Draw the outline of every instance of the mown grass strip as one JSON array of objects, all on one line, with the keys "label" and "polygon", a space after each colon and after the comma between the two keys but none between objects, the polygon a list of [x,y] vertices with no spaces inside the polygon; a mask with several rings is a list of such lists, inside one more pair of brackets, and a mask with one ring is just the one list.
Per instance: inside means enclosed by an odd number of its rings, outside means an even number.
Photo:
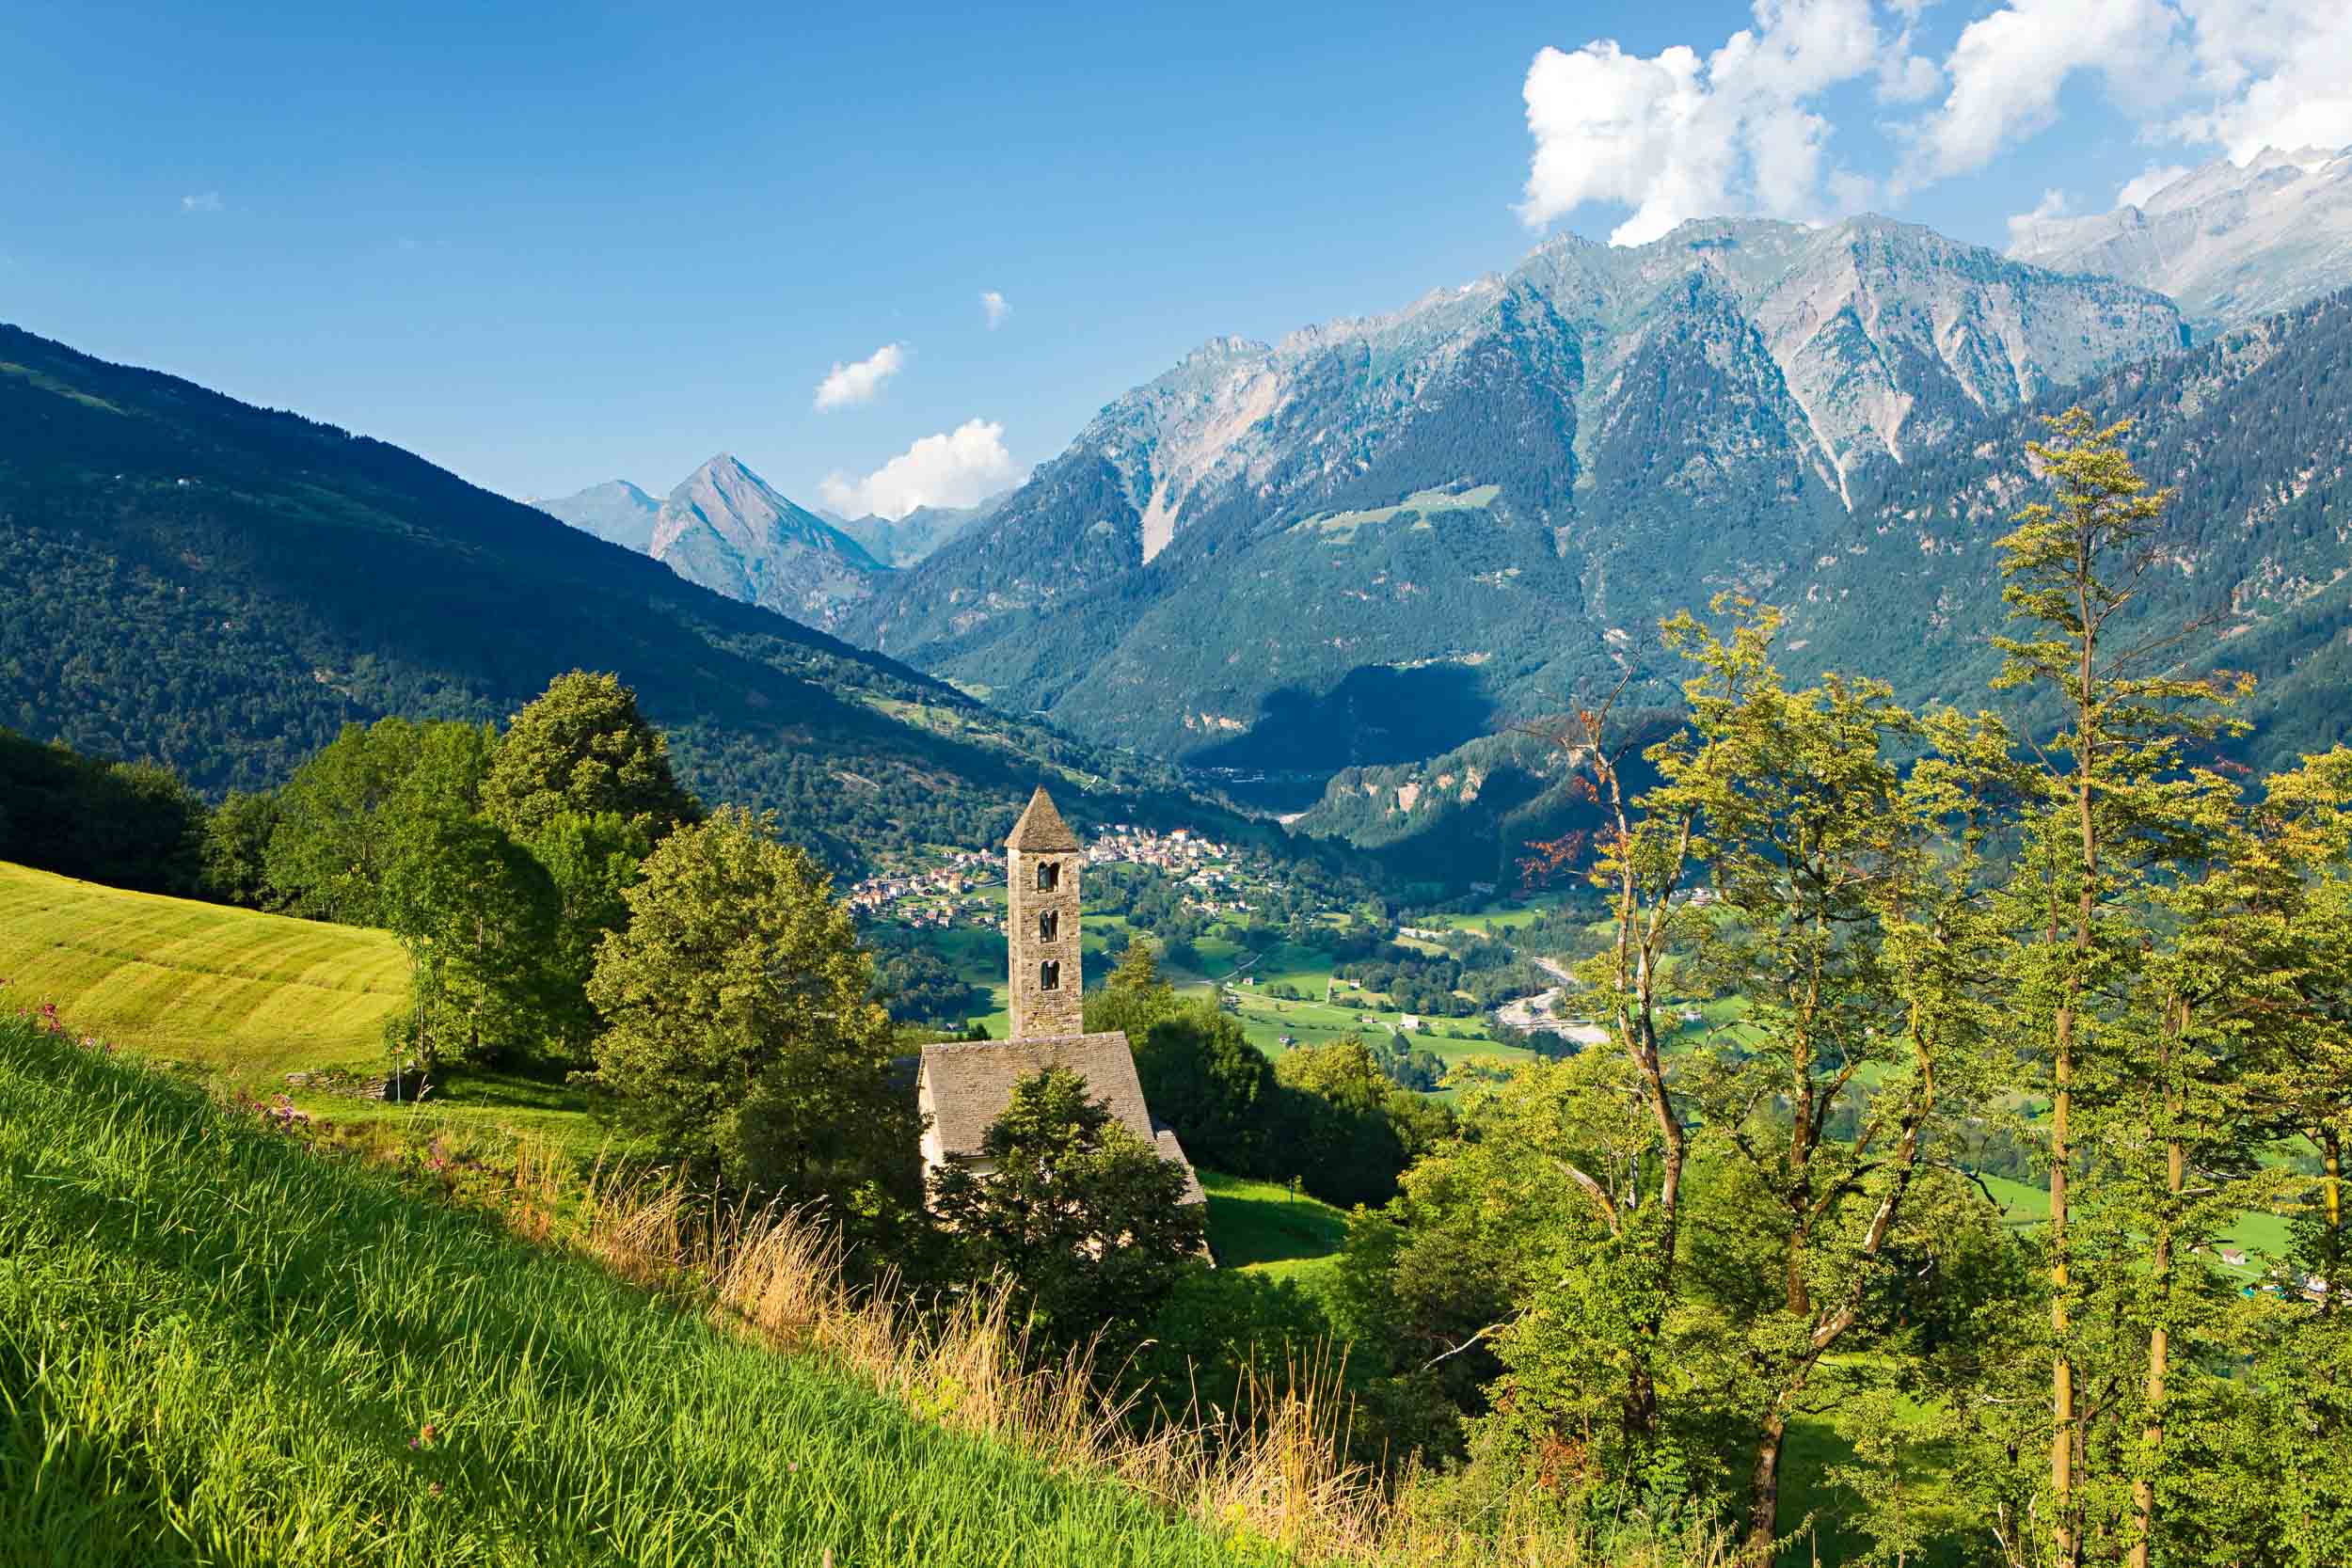
[{"label": "mown grass strip", "polygon": [[0,863],[0,975],[17,1005],[52,1000],[77,1026],[142,1051],[199,1062],[248,1085],[274,1081],[289,1070],[332,1065],[372,1064],[380,1056],[383,1022],[402,1007],[407,993],[407,960],[389,934],[107,887]]}]

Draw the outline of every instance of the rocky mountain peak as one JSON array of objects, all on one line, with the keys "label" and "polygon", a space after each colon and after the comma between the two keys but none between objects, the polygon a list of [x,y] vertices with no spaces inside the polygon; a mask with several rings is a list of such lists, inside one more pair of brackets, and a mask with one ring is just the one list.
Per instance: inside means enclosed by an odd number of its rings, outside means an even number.
[{"label": "rocky mountain peak", "polygon": [[2042,218],[2019,224],[2009,256],[2062,271],[2101,274],[2159,291],[2174,298],[2200,335],[2293,307],[2352,284],[2352,150],[2264,150],[2243,166],[2218,159],[2106,214]]}]

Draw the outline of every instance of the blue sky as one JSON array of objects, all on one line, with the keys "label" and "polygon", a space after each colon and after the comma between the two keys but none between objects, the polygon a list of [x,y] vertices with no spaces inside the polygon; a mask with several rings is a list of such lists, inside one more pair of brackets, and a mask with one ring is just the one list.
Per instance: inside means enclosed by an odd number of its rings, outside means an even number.
[{"label": "blue sky", "polygon": [[1309,321],[1393,309],[1427,289],[1509,266],[1547,231],[1639,239],[1681,216],[1737,210],[1818,219],[1867,205],[1998,246],[2011,216],[2046,203],[2096,212],[2150,166],[2192,164],[2289,135],[2352,143],[2344,0],[1771,0],[1748,4],[1029,6],[412,5],[395,8],[80,3],[0,9],[0,320],[403,444],[508,495],[554,494],[621,475],[660,492],[723,448],[810,503],[955,499],[1057,452],[1100,405],[1214,334],[1271,337]]}]

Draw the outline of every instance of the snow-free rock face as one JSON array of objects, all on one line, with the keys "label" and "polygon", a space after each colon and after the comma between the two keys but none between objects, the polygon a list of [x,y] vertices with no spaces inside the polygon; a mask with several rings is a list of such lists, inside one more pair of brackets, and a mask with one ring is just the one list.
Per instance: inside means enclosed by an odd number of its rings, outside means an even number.
[{"label": "snow-free rock face", "polygon": [[2265,150],[2241,167],[2224,159],[2189,172],[2134,204],[2101,214],[2040,220],[2021,230],[2009,253],[2016,259],[2064,271],[2102,274],[2170,294],[2201,335],[2295,306],[2352,283],[2352,149]]},{"label": "snow-free rock face", "polygon": [[848,607],[866,597],[887,570],[852,539],[779,494],[731,454],[714,456],[673,490],[661,506],[647,551],[688,580],[814,626],[831,629]]},{"label": "snow-free rock face", "polygon": [[1442,687],[1464,726],[1527,693],[1615,668],[1623,639],[1724,586],[1760,590],[1805,561],[1867,476],[1979,414],[2184,341],[2178,311],[2155,293],[2104,278],[2057,276],[1913,227],[1867,217],[1821,230],[1765,221],[1701,221],[1639,248],[1556,238],[1511,273],[1433,293],[1395,314],[1304,328],[1273,344],[1218,339],[1115,403],[995,512],[843,616],[843,634],[1093,734],[1195,755],[1251,753],[1248,737],[1322,730],[1324,745],[1300,767],[1428,755],[1469,737],[1396,725],[1401,709]]},{"label": "snow-free rock face", "polygon": [[659,501],[627,480],[612,480],[562,498],[532,499],[526,502],[605,541],[643,553],[649,553],[653,532],[660,509]]}]

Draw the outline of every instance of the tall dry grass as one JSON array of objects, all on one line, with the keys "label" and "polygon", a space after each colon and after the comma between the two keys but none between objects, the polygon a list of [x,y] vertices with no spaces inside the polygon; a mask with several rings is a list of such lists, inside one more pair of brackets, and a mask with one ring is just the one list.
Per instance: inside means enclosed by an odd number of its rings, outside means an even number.
[{"label": "tall dry grass", "polygon": [[560,1237],[622,1275],[649,1287],[698,1294],[714,1320],[784,1351],[825,1357],[929,1420],[1010,1446],[1063,1471],[1118,1481],[1226,1537],[1274,1544],[1303,1562],[1497,1568],[1503,1563],[1586,1568],[1733,1568],[1737,1555],[1720,1539],[1691,1548],[1635,1546],[1600,1557],[1534,1491],[1466,1508],[1425,1473],[1389,1477],[1345,1457],[1352,1407],[1328,1348],[1298,1354],[1281,1381],[1256,1380],[1233,1412],[1192,1409],[1176,1418],[1138,1424],[1132,1400],[1109,1391],[1090,1346],[1055,1354],[1032,1340],[1017,1316],[1009,1281],[928,1307],[893,1284],[853,1285],[839,1234],[804,1212],[717,1207],[676,1182],[602,1164],[581,1177],[563,1150],[526,1142],[516,1152],[512,1225],[541,1242]]}]

